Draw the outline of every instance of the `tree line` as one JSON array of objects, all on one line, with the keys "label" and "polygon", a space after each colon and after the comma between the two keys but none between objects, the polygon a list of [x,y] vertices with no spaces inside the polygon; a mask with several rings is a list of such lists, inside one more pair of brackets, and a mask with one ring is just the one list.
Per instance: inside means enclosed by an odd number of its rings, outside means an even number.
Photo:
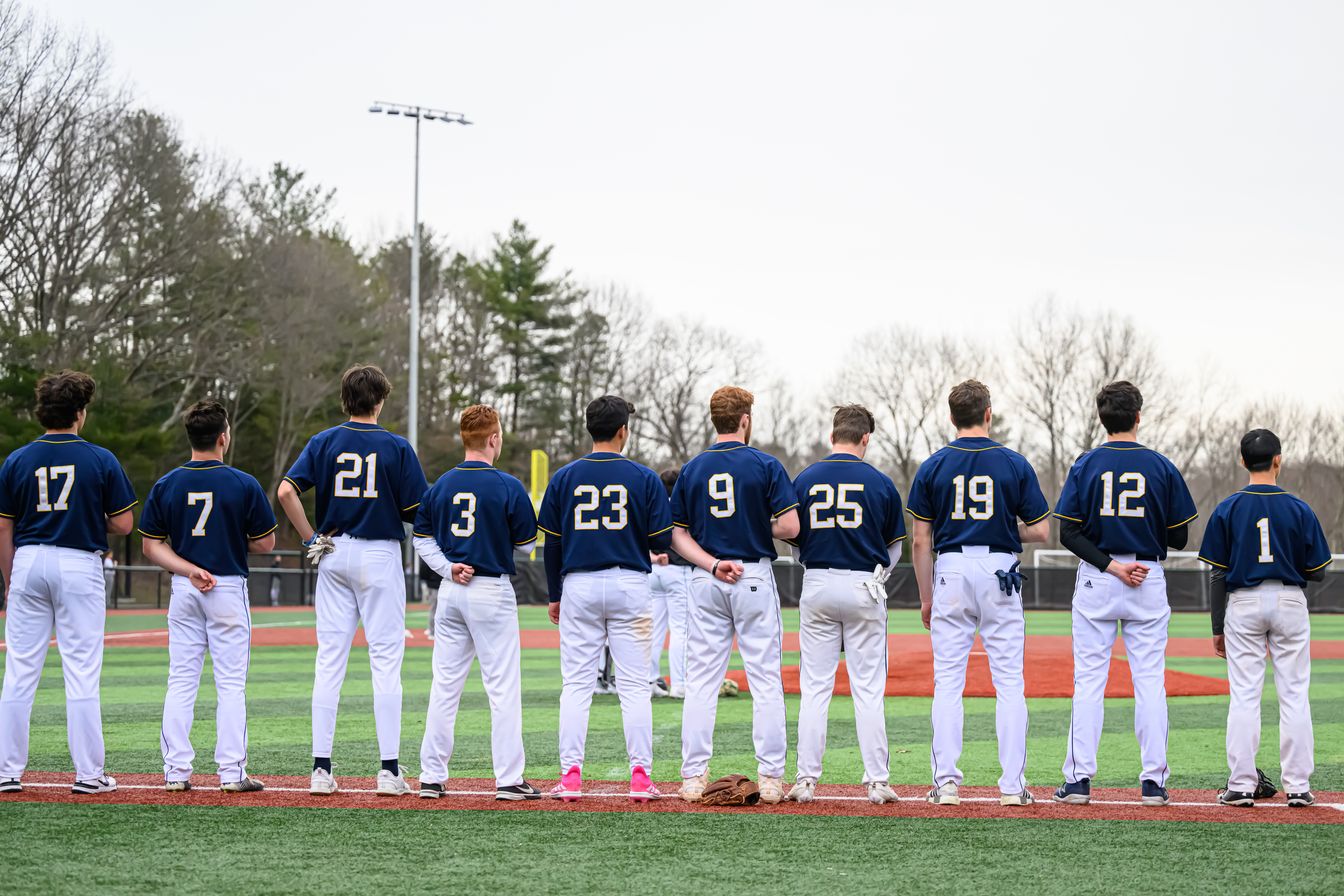
[{"label": "tree line", "polygon": [[[398,386],[382,418],[395,431],[405,423],[410,234],[360,246],[334,211],[335,193],[289,163],[252,173],[186,145],[174,120],[143,106],[113,78],[105,46],[46,24],[12,0],[0,0],[0,456],[34,435],[32,390],[40,374],[65,367],[89,370],[100,383],[86,435],[116,452],[141,493],[184,456],[179,416],[194,400],[210,394],[227,404],[236,430],[230,461],[256,475],[272,491],[308,436],[340,419],[338,376],[355,361],[379,363]],[[830,404],[861,402],[879,418],[871,459],[906,490],[919,463],[950,437],[945,398],[952,384],[972,376],[988,382],[995,396],[997,436],[1032,459],[1052,499],[1073,460],[1102,436],[1091,397],[1105,381],[1131,378],[1146,394],[1143,440],[1168,454],[1186,474],[1204,515],[1239,483],[1236,441],[1253,424],[1279,431],[1289,454],[1285,484],[1313,503],[1335,544],[1344,543],[1344,422],[1337,413],[1285,403],[1250,405],[1212,381],[1193,383],[1174,378],[1135,322],[1108,312],[1083,312],[1050,300],[1036,305],[1005,344],[982,344],[963,334],[897,323],[855,339],[842,370],[810,395],[761,361],[756,345],[701,323],[655,313],[624,286],[582,280],[554,262],[554,248],[515,219],[480,253],[464,253],[428,229],[422,230],[421,457],[431,477],[458,459],[457,414],[480,401],[498,407],[507,431],[502,466],[526,480],[531,449],[547,450],[555,467],[587,449],[582,410],[594,395],[615,391],[636,403],[630,453],[655,468],[683,462],[711,439],[706,400],[715,387],[731,381],[757,392],[756,442],[796,472],[823,452]]]}]

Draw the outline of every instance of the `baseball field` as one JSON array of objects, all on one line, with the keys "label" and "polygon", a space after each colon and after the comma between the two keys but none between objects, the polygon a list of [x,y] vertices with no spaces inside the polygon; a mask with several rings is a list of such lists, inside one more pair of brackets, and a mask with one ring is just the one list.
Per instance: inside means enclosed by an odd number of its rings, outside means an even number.
[{"label": "baseball field", "polygon": [[[1092,806],[1063,808],[1047,799],[1059,781],[1070,702],[1059,696],[1032,697],[1028,776],[1039,803],[1019,810],[997,806],[993,698],[967,697],[964,795],[975,797],[957,808],[928,806],[921,798],[928,781],[929,697],[887,697],[892,780],[903,800],[876,807],[863,800],[850,699],[837,695],[832,705],[822,800],[810,805],[708,810],[671,798],[639,807],[615,795],[626,775],[617,699],[601,695],[594,700],[585,774],[592,795],[577,803],[496,803],[490,796],[489,712],[474,672],[461,707],[448,799],[378,798],[371,793],[376,754],[366,652],[356,647],[342,699],[333,764],[344,791],[332,798],[309,797],[309,701],[314,653],[310,610],[257,610],[249,684],[249,771],[269,785],[264,794],[226,795],[213,787],[214,699],[208,662],[196,712],[197,788],[186,794],[163,793],[158,734],[167,670],[163,612],[110,613],[102,698],[109,771],[121,782],[119,792],[95,797],[71,796],[59,657],[52,650],[33,714],[30,768],[23,793],[0,796],[0,825],[8,850],[0,892],[59,893],[561,893],[568,892],[693,893],[710,891],[791,893],[946,892],[1118,893],[1344,892],[1344,617],[1314,617],[1312,698],[1316,738],[1315,808],[1289,811],[1279,798],[1247,810],[1217,807],[1214,793],[1225,781],[1223,661],[1197,649],[1209,626],[1205,616],[1173,617],[1169,683],[1176,682],[1170,702],[1171,807],[1144,809],[1137,802],[1138,751],[1132,732],[1132,700],[1110,699]],[[560,661],[543,608],[524,607],[523,700],[529,780],[542,787],[555,780]],[[408,614],[402,760],[414,777],[429,688],[430,662],[423,607]],[[721,701],[712,774],[755,773],[750,737],[751,699],[745,694]],[[681,704],[663,698],[654,701],[655,780],[678,779]],[[1067,613],[1028,613],[1028,693],[1034,666],[1044,669],[1069,625]],[[906,653],[917,668],[922,633],[916,613],[890,614],[893,669]],[[1277,712],[1270,678],[1260,765],[1277,779]],[[786,639],[785,665],[797,665],[796,640]],[[790,738],[794,735],[798,696],[789,695]],[[797,612],[785,610],[785,629],[797,631]]]}]

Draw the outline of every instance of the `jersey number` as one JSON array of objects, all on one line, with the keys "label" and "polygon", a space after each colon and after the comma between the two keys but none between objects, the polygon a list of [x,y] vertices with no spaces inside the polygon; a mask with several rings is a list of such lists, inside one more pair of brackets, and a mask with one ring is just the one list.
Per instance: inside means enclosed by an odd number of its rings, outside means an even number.
[{"label": "jersey number", "polygon": [[193,506],[200,504],[204,504],[196,523],[191,532],[192,536],[205,536],[207,522],[212,512],[214,497],[212,492],[189,492],[187,496],[187,506]]},{"label": "jersey number", "polygon": [[[984,475],[971,477],[968,483],[966,475],[959,475],[953,479],[954,491],[954,505],[950,516],[951,520],[964,520],[968,518],[979,520],[988,520],[994,516],[994,482],[992,478]],[[966,505],[968,497],[972,505],[968,509]]]},{"label": "jersey number", "polygon": [[[613,530],[620,530],[626,527],[628,520],[626,507],[628,500],[628,493],[625,485],[614,484],[606,486],[600,490],[594,485],[581,485],[575,488],[574,497],[582,500],[574,508],[574,530],[595,530],[602,528]],[[595,515],[603,498],[611,499],[611,503],[607,513],[599,517]]]},{"label": "jersey number", "polygon": [[[39,512],[64,511],[68,509],[68,502],[75,478],[75,468],[72,464],[38,468],[35,472],[38,482],[38,502],[35,509]],[[59,477],[63,479],[62,486],[59,496],[54,504],[50,502],[50,487],[52,482]]]},{"label": "jersey number", "polygon": [[711,514],[718,518],[725,518],[733,516],[735,512],[735,481],[730,473],[720,473],[711,476],[708,482],[708,491],[711,501],[709,508]]},{"label": "jersey number", "polygon": [[1275,558],[1271,550],[1270,539],[1270,523],[1268,517],[1262,517],[1255,524],[1259,530],[1260,536],[1260,553],[1258,558],[1258,562],[1264,564],[1271,564],[1275,563]]},{"label": "jersey number", "polygon": [[[816,484],[809,491],[809,497],[817,500],[809,506],[810,524],[811,529],[828,529],[837,527],[851,529],[861,527],[863,519],[863,507],[849,496],[853,492],[862,492],[864,488],[863,484],[842,484],[835,486],[828,484]],[[822,517],[822,512],[830,512],[828,516]]]},{"label": "jersey number", "polygon": [[1104,517],[1120,517],[1141,518],[1145,516],[1145,508],[1141,505],[1133,508],[1129,502],[1145,496],[1146,491],[1146,479],[1142,474],[1135,472],[1123,473],[1117,478],[1121,486],[1132,483],[1133,487],[1120,492],[1118,496],[1118,507],[1115,498],[1114,486],[1116,478],[1114,472],[1108,471],[1101,474],[1103,489],[1102,506],[1098,514]]},{"label": "jersey number", "polygon": [[455,522],[450,528],[451,535],[464,538],[473,535],[476,525],[475,515],[477,500],[474,493],[458,493],[453,496],[452,503],[453,508],[456,512],[461,504],[461,523]]},{"label": "jersey number", "polygon": [[[376,476],[377,454],[371,453],[362,457],[354,452],[344,452],[337,456],[336,463],[341,466],[349,464],[348,468],[338,470],[335,479],[334,496],[344,498],[377,498]],[[363,476],[364,485],[362,492],[357,482]],[[357,484],[350,485],[352,481]]]}]

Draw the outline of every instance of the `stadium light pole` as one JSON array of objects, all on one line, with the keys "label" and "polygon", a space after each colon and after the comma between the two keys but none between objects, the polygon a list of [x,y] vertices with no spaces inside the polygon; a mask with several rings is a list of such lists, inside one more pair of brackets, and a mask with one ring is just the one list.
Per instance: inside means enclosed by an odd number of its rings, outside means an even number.
[{"label": "stadium light pole", "polygon": [[413,449],[418,450],[418,416],[420,321],[420,273],[419,268],[420,246],[419,220],[420,120],[439,121],[449,124],[472,125],[463,113],[413,105],[376,101],[368,108],[370,113],[409,117],[414,119],[414,173],[413,222],[411,256],[411,280],[408,369],[408,406],[407,437]]}]

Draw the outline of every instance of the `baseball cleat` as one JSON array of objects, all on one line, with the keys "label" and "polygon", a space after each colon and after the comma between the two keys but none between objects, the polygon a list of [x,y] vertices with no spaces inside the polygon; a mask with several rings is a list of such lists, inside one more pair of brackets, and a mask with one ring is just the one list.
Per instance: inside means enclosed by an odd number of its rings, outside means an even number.
[{"label": "baseball cleat", "polygon": [[651,695],[655,698],[662,698],[670,696],[670,690],[665,680],[661,678],[655,678],[651,683]]},{"label": "baseball cleat", "polygon": [[263,782],[245,775],[241,780],[221,784],[220,790],[227,793],[244,793],[259,792],[265,789]]},{"label": "baseball cleat", "polygon": [[1288,793],[1286,796],[1288,806],[1296,808],[1308,807],[1314,805],[1316,800],[1313,793],[1309,791],[1295,793]]},{"label": "baseball cleat", "polygon": [[313,769],[310,780],[310,795],[330,795],[338,792],[339,788],[335,779],[329,771],[322,769]]},{"label": "baseball cleat", "polygon": [[776,804],[784,800],[784,795],[781,778],[763,775],[759,777],[758,786],[761,802],[769,804]]},{"label": "baseball cleat", "polygon": [[629,797],[633,802],[641,803],[661,798],[662,794],[653,783],[645,770],[642,766],[636,766],[631,773],[631,779]]},{"label": "baseball cleat", "polygon": [[815,791],[816,779],[808,777],[799,777],[786,796],[786,800],[802,803],[807,803],[815,800]]},{"label": "baseball cleat", "polygon": [[707,784],[707,776],[702,774],[684,778],[678,795],[686,802],[700,802]]},{"label": "baseball cleat", "polygon": [[419,784],[418,797],[426,799],[436,799],[441,798],[444,794],[444,785],[440,783],[435,783],[421,780]]},{"label": "baseball cleat", "polygon": [[165,781],[164,791],[168,792],[184,792],[192,790],[191,781],[185,780],[179,781]]},{"label": "baseball cleat", "polygon": [[495,798],[498,801],[515,801],[536,800],[542,797],[543,793],[525,780],[517,785],[497,787]]},{"label": "baseball cleat", "polygon": [[927,801],[932,804],[939,805],[958,806],[960,802],[958,790],[958,785],[951,781],[930,790],[927,796]]},{"label": "baseball cleat", "polygon": [[867,792],[869,801],[874,804],[878,804],[893,803],[898,801],[898,796],[890,787],[888,783],[884,781],[874,781],[867,784]]},{"label": "baseball cleat", "polygon": [[581,771],[579,766],[572,766],[562,777],[560,781],[548,792],[548,796],[570,802],[578,800],[582,795],[582,786]]},{"label": "baseball cleat", "polygon": [[378,773],[376,781],[376,796],[402,796],[407,795],[411,792],[411,788],[404,778],[404,774],[393,774],[385,769],[381,769]]},{"label": "baseball cleat", "polygon": [[1151,780],[1146,779],[1142,781],[1141,794],[1141,801],[1144,806],[1165,806],[1170,804],[1170,798],[1166,788]]},{"label": "baseball cleat", "polygon": [[1226,806],[1243,807],[1253,807],[1255,802],[1253,793],[1225,789],[1219,791],[1218,798],[1219,803]]},{"label": "baseball cleat", "polygon": [[82,794],[87,795],[111,792],[117,789],[116,779],[108,775],[104,775],[100,778],[88,781],[77,781],[73,784],[71,792],[75,794]]},{"label": "baseball cleat", "polygon": [[1090,779],[1085,778],[1075,782],[1065,781],[1053,794],[1052,799],[1056,802],[1074,805],[1087,805],[1090,801]]},{"label": "baseball cleat", "polygon": [[23,788],[20,780],[16,779],[0,780],[0,793],[15,793],[22,792]]},{"label": "baseball cleat", "polygon": [[669,689],[669,696],[673,699],[685,699],[686,695],[686,690],[684,686],[674,686]]},{"label": "baseball cleat", "polygon": [[1001,794],[1000,803],[1001,806],[1026,806],[1034,804],[1034,797],[1029,791],[1025,789],[1019,793],[1007,794]]}]

